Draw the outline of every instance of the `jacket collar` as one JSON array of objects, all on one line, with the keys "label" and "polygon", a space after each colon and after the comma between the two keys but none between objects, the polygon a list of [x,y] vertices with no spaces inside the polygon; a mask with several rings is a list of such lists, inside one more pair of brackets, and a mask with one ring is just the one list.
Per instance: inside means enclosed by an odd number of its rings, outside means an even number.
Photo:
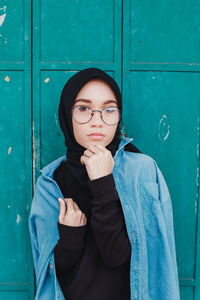
[{"label": "jacket collar", "polygon": [[[66,160],[66,154],[58,158],[52,162],[41,169],[40,172],[45,176],[51,177],[54,171],[60,164],[63,160]],[[125,146],[127,144],[133,140],[133,138],[126,137],[122,137],[118,148],[114,156],[114,161],[118,154]]]}]

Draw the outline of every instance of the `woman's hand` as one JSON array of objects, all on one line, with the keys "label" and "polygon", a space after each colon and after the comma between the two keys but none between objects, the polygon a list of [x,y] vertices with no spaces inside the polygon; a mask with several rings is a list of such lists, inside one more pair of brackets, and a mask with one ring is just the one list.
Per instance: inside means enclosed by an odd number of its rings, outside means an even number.
[{"label": "woman's hand", "polygon": [[88,175],[91,181],[92,180],[93,180],[103,176],[105,176],[112,173],[114,165],[114,160],[112,156],[112,153],[102,145],[101,144],[98,144],[94,145],[90,145],[88,149],[84,151],[84,155],[80,157],[80,163],[85,164]]},{"label": "woman's hand", "polygon": [[[59,223],[62,224],[70,226],[82,226],[86,224],[87,223],[87,219],[85,215],[79,208],[77,204],[71,199],[73,198],[66,198],[63,200],[62,198],[58,198],[60,205]],[[67,204],[67,209],[64,201],[65,200]]]}]

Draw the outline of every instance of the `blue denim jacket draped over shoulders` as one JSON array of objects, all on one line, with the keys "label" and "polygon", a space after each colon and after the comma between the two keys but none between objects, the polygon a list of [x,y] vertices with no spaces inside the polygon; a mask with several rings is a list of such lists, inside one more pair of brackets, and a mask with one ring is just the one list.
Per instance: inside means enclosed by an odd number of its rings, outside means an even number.
[{"label": "blue denim jacket draped over shoulders", "polygon": [[[115,184],[121,203],[124,215],[128,235],[131,245],[130,278],[131,300],[180,300],[174,231],[172,205],[170,196],[167,185],[163,176],[154,159],[145,154],[124,151],[124,146],[134,139],[123,136],[114,157],[115,164],[113,169],[113,173]],[[66,160],[66,155],[63,155],[46,166],[41,170],[41,174],[37,180],[29,218],[29,227],[36,280],[36,300],[63,300],[65,299],[56,276],[54,256],[54,247],[56,246],[59,236],[57,225],[59,213],[59,206],[58,197],[64,198],[59,187],[53,177],[54,170],[60,165],[61,161]]]}]

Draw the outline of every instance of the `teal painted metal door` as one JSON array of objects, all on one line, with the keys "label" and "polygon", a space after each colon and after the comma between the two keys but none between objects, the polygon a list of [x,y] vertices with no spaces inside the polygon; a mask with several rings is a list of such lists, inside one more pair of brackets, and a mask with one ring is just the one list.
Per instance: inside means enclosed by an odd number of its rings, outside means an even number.
[{"label": "teal painted metal door", "polygon": [[28,218],[32,196],[32,150],[31,127],[31,0],[21,1],[7,1],[0,1],[0,107],[0,171],[0,186],[1,190],[0,197],[0,300],[22,300],[33,299],[34,295],[34,281],[31,249],[28,230]]},{"label": "teal painted metal door", "polygon": [[125,112],[124,117],[128,135],[134,138],[133,142],[145,153],[150,155],[156,160],[162,171],[168,185],[172,201],[174,218],[174,224],[181,300],[200,300],[200,242],[199,197],[199,151],[200,99],[200,5],[199,1],[137,1],[124,1],[123,12],[123,91]]},{"label": "teal painted metal door", "polygon": [[34,272],[28,230],[28,217],[35,184],[42,167],[65,153],[64,139],[58,121],[58,107],[61,91],[65,83],[75,72],[88,67],[98,67],[103,69],[116,79],[122,89],[123,101],[123,122],[127,136],[134,137],[134,143],[143,152],[153,157],[161,169],[168,185],[172,200],[180,287],[182,300],[200,299],[200,237],[199,206],[199,125],[200,103],[200,53],[199,48],[200,16],[200,6],[197,0],[184,2],[167,0],[159,2],[120,0],[82,0],[70,1],[62,0],[58,2],[49,0],[33,1],[28,0],[15,2],[3,0],[0,7],[0,96],[1,102],[0,121],[1,157],[0,162],[1,168],[0,185],[2,191],[0,205],[1,234],[0,263],[1,272],[0,299],[34,299]]}]

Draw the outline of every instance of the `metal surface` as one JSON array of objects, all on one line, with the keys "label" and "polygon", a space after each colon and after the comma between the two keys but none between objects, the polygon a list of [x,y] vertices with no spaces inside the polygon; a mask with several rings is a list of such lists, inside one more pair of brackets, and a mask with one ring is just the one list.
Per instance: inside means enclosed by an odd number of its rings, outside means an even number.
[{"label": "metal surface", "polygon": [[1,168],[0,183],[1,190],[0,199],[0,270],[0,300],[14,300],[18,299],[23,300],[33,299],[34,295],[34,281],[31,248],[30,243],[28,227],[28,218],[30,206],[32,198],[32,156],[31,133],[31,0],[17,2],[13,1],[0,1],[0,102],[1,106],[0,113],[0,170]]},{"label": "metal surface", "polygon": [[158,2],[140,1],[101,0],[51,1],[44,0],[40,1],[20,0],[16,2],[3,0],[0,4],[0,123],[1,157],[0,162],[1,172],[0,181],[1,191],[0,212],[1,228],[0,237],[1,241],[0,252],[0,299],[34,299],[34,275],[28,231],[27,222],[34,187],[42,167],[66,152],[64,140],[58,119],[58,107],[61,91],[67,80],[79,70],[89,67],[100,67],[114,77],[122,89],[123,103],[123,113],[122,118],[127,136],[134,138],[133,143],[143,152],[153,157],[162,171],[168,185],[172,200],[179,276],[182,300],[200,299],[200,233],[199,210],[199,163],[200,65],[199,37],[200,27],[200,6],[197,0],[183,2],[167,0]]}]

